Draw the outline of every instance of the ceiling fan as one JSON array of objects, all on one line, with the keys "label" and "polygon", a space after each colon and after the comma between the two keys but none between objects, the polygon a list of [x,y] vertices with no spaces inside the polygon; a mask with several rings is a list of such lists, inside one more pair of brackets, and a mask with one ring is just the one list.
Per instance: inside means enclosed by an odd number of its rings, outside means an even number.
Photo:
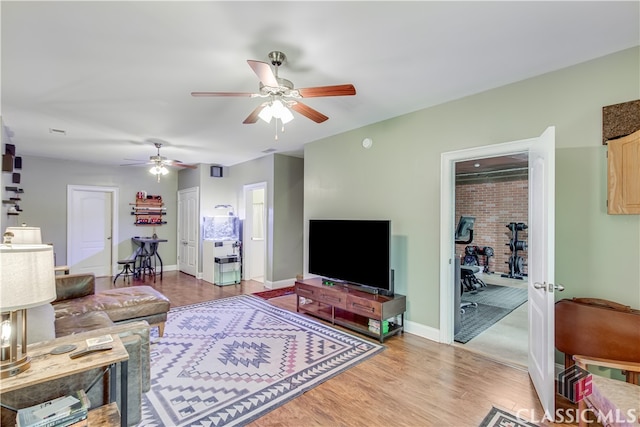
[{"label": "ceiling fan", "polygon": [[[136,163],[124,164],[120,166],[130,166],[143,165],[147,164],[149,165],[153,165],[149,171],[151,173],[157,176],[157,181],[160,182],[160,176],[165,175],[169,172],[167,166],[181,167],[186,168],[195,169],[198,167],[194,165],[185,164],[178,160],[170,160],[165,157],[160,155],[160,148],[162,147],[162,143],[154,142],[154,144],[157,149],[157,154],[150,157],[148,162],[140,161]],[[125,159],[128,160],[133,160],[131,159]]]},{"label": "ceiling fan", "polygon": [[293,119],[290,108],[317,123],[321,123],[327,120],[327,116],[301,102],[302,98],[337,96],[350,96],[356,94],[355,86],[349,84],[303,88],[295,88],[292,81],[278,77],[278,69],[286,60],[285,54],[279,51],[271,51],[268,56],[274,69],[266,62],[254,60],[246,60],[260,80],[258,93],[238,92],[190,92],[193,97],[237,97],[266,98],[265,102],[256,107],[242,123],[247,124],[254,124],[260,118],[268,122],[274,117],[281,120],[283,124]]}]

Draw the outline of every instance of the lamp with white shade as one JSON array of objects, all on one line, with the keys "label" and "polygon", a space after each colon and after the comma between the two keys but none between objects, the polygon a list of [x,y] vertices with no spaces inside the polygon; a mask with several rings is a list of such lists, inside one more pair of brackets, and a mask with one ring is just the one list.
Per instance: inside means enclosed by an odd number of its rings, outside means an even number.
[{"label": "lamp with white shade", "polygon": [[16,245],[0,245],[0,378],[11,377],[27,370],[30,366],[30,359],[27,353],[27,309],[43,305],[55,300],[56,296],[53,249],[51,245],[36,245],[18,244]]}]

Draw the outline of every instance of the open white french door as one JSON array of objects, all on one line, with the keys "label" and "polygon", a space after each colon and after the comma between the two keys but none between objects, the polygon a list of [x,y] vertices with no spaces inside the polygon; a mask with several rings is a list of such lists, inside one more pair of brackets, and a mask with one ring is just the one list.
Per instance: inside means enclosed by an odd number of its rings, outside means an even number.
[{"label": "open white french door", "polygon": [[555,127],[550,127],[538,138],[532,142],[529,151],[529,221],[528,248],[529,259],[528,270],[529,355],[528,359],[528,370],[543,408],[546,414],[555,414],[554,359],[554,292],[555,226]]},{"label": "open white french door", "polygon": [[441,228],[440,241],[441,245],[440,282],[440,316],[439,341],[447,344],[453,343],[454,331],[453,311],[458,309],[454,304],[454,265],[455,247],[454,243],[455,217],[455,162],[528,152],[530,165],[529,186],[528,270],[529,318],[529,346],[528,369],[543,408],[547,414],[555,414],[554,368],[554,285],[547,286],[554,281],[555,231],[555,127],[548,127],[540,137],[517,141],[443,153],[441,159],[441,213],[440,222]]},{"label": "open white french door", "polygon": [[184,190],[178,191],[178,226],[177,230],[178,256],[178,270],[187,274],[197,277],[198,269],[199,247],[200,238],[199,215],[199,200],[198,187]]}]

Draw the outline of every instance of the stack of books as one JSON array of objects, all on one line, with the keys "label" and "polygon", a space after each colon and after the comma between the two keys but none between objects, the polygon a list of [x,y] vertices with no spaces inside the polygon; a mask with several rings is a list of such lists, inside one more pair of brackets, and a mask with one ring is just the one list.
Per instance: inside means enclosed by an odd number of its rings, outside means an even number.
[{"label": "stack of books", "polygon": [[368,325],[368,329],[372,332],[376,333],[377,334],[385,334],[389,332],[389,321],[387,320],[380,321],[375,319],[369,319]]},{"label": "stack of books", "polygon": [[36,405],[18,410],[17,416],[16,427],[62,427],[70,425],[87,418],[90,405],[89,400],[83,390],[79,390],[72,395],[61,397]]}]

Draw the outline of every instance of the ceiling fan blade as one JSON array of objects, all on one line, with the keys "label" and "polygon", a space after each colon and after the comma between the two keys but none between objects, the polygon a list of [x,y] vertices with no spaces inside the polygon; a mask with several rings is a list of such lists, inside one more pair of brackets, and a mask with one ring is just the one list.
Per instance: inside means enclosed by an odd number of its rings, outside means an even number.
[{"label": "ceiling fan blade", "polygon": [[[141,166],[149,164],[151,164],[150,162],[140,161],[135,163],[120,164],[119,166]],[[124,160],[128,160],[130,159],[126,159]]]},{"label": "ceiling fan blade", "polygon": [[355,87],[351,84],[345,84],[343,85],[339,85],[316,87],[297,89],[301,96],[305,98],[314,97],[337,96],[348,96],[355,95],[356,91]]},{"label": "ceiling fan blade", "polygon": [[317,123],[321,123],[327,120],[329,118],[316,110],[300,102],[295,102],[297,103],[291,105],[290,107],[297,112],[303,115]]},{"label": "ceiling fan blade", "polygon": [[250,114],[243,122],[243,124],[251,124],[256,123],[259,117],[259,113],[261,112],[264,107],[265,106],[261,104],[253,110]]},{"label": "ceiling fan blade", "polygon": [[264,85],[270,87],[279,87],[279,84],[272,70],[270,65],[264,62],[260,61],[251,60],[247,60],[247,62]]},{"label": "ceiling fan blade", "polygon": [[192,97],[251,97],[256,96],[252,93],[238,92],[191,92]]},{"label": "ceiling fan blade", "polygon": [[197,167],[198,166],[186,164],[181,161],[177,160],[172,160],[166,159],[162,161],[163,164],[168,166],[183,167],[187,168],[196,169]]},{"label": "ceiling fan blade", "polygon": [[175,166],[186,168],[195,169],[197,169],[197,167],[196,165],[184,164],[176,164]]}]

